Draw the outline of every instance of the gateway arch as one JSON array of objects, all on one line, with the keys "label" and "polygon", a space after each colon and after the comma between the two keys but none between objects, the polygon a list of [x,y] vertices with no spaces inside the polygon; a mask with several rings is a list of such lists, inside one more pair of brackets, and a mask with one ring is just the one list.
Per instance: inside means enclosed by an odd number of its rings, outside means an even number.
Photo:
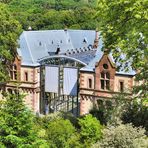
[{"label": "gateway arch", "polygon": [[41,113],[46,114],[55,112],[59,111],[70,112],[77,116],[79,115],[79,87],[79,70],[87,64],[75,58],[66,56],[64,55],[53,55],[55,56],[46,57],[39,60],[40,66],[40,86],[41,90],[40,97],[40,109]]}]

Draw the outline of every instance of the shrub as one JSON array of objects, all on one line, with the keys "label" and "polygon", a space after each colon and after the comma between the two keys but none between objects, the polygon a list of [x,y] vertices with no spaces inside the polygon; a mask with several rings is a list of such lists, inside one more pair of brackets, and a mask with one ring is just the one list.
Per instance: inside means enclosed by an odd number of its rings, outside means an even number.
[{"label": "shrub", "polygon": [[123,112],[125,109],[127,105],[128,101],[126,100],[127,98],[128,97],[124,95],[126,94],[122,94],[118,95],[114,95],[112,101],[110,100],[103,101],[101,100],[97,100],[97,105],[95,106],[94,107],[90,112],[90,114],[91,114],[99,120],[101,124],[105,125],[110,124],[116,125],[119,122]]},{"label": "shrub", "polygon": [[103,138],[102,140],[97,142],[93,147],[95,148],[99,147],[100,148],[147,148],[148,139],[147,138],[145,134],[144,135],[145,130],[144,129],[139,127],[139,128],[134,127],[130,124],[121,124],[115,127],[113,126],[108,126],[107,128],[103,130]]},{"label": "shrub", "polygon": [[[69,145],[79,145],[79,139],[77,136],[76,131],[76,130],[72,124],[71,124],[69,120],[59,119],[51,121],[50,120],[48,127],[47,131],[46,129],[47,135],[47,137],[50,144],[51,142],[51,147],[63,148],[68,147],[70,147],[67,145],[71,144]],[[70,140],[73,138],[78,141],[74,141]]]},{"label": "shrub", "polygon": [[36,145],[41,146],[46,144],[46,141],[38,138],[36,130],[34,124],[34,117],[32,113],[26,108],[24,103],[23,100],[24,96],[19,94],[7,94],[5,100],[1,101],[0,104],[0,147],[27,147],[35,147]]},{"label": "shrub", "polygon": [[146,129],[146,133],[148,136],[148,107],[142,104],[143,103],[139,104],[135,101],[134,101],[130,103],[129,104],[126,109],[124,113],[123,113],[121,118],[124,124],[125,123],[131,123],[135,126],[137,127],[141,126],[145,128]]},{"label": "shrub", "polygon": [[79,119],[80,131],[81,141],[84,143],[88,143],[90,144],[95,142],[99,139],[101,138],[102,134],[102,126],[101,126],[99,121],[96,118],[89,114],[89,115],[84,116],[82,119]]}]

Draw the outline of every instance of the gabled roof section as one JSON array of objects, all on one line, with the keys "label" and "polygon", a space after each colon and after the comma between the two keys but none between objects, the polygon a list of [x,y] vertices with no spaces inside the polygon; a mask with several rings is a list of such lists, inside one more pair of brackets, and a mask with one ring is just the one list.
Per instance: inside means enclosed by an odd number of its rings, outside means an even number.
[{"label": "gabled roof section", "polygon": [[[96,64],[100,62],[104,54],[104,53],[100,48],[96,53],[95,57],[92,59],[88,65],[80,69],[82,71],[95,72],[95,68]],[[137,73],[132,69],[131,64],[131,63],[129,60],[128,66],[128,70],[127,72],[124,68],[124,63],[118,72],[117,70],[116,73],[116,74],[121,75],[129,75],[133,76]],[[110,62],[113,67],[116,67],[116,64],[118,65],[119,63],[115,63],[114,59],[112,55],[112,54],[111,52],[108,56],[108,58]],[[124,57],[123,55],[122,57]]]},{"label": "gabled roof section", "polygon": [[107,56],[107,58],[111,66],[114,68],[116,67],[115,64],[110,56],[111,55],[109,55],[105,53],[103,53],[103,54],[99,61],[97,63],[96,61],[95,67],[98,66],[101,61],[106,54]]}]

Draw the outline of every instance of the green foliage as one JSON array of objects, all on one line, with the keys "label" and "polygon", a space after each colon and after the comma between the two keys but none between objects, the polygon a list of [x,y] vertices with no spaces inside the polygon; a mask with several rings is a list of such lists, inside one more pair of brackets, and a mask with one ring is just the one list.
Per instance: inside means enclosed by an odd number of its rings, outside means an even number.
[{"label": "green foliage", "polygon": [[69,28],[84,29],[95,29],[96,27],[97,22],[94,18],[96,11],[93,7],[96,0],[92,2],[88,2],[81,0],[79,2],[72,0],[31,0],[33,1],[27,0],[22,0],[20,1],[16,0],[12,0],[12,1],[9,5],[9,7],[12,12],[12,13],[16,18],[22,25],[24,30],[28,30],[28,27],[31,26],[33,30],[54,29],[63,29],[66,27],[65,26]]},{"label": "green foliage", "polygon": [[[48,128],[46,132],[47,136],[47,139],[51,145],[50,146],[55,148],[55,147],[59,148],[59,147],[61,148],[70,147],[69,144],[72,145],[79,145],[78,139],[79,139],[76,134],[76,130],[70,122],[69,120],[59,119],[49,122]],[[73,137],[76,141],[72,140]]]},{"label": "green foliage", "polygon": [[147,148],[148,139],[145,134],[144,135],[145,130],[141,128],[135,128],[130,124],[121,124],[115,127],[113,126],[109,126],[103,130],[103,138],[102,140],[97,142],[93,147],[96,148]]},{"label": "green foliage", "polygon": [[0,3],[4,3],[7,4],[13,0],[0,0]]},{"label": "green foliage", "polygon": [[147,99],[146,99],[142,102],[139,98],[139,101],[135,100],[135,99],[130,101],[126,100],[129,99],[123,94],[119,94],[121,95],[114,96],[114,104],[110,105],[112,104],[107,103],[108,101],[101,104],[99,100],[98,103],[97,107],[96,107],[89,112],[98,119],[101,123],[101,124],[108,125],[106,124],[114,125],[118,125],[121,121],[126,124],[127,123],[131,123],[135,126],[138,127],[140,126],[146,129],[146,134],[148,134],[148,108],[145,103]]},{"label": "green foliage", "polygon": [[79,119],[80,131],[81,141],[86,144],[89,145],[90,145],[95,142],[99,139],[101,138],[102,134],[101,129],[102,131],[102,127],[97,119],[91,115],[88,115],[84,116],[85,117]]},{"label": "green foliage", "polygon": [[125,123],[131,123],[135,126],[139,127],[140,126],[145,128],[148,136],[148,107],[142,104],[142,101],[141,104],[134,100],[135,101],[130,102],[127,106],[125,110],[122,115],[122,118],[121,118],[124,124]]},{"label": "green foliage", "polygon": [[18,37],[19,34],[21,30],[21,26],[18,21],[17,21],[11,16],[9,10],[8,12],[8,8],[4,4],[0,3],[0,82],[2,82],[6,81],[7,78],[8,80],[8,71],[10,68],[11,62],[16,54],[17,41]]},{"label": "green foliage", "polygon": [[[147,8],[148,2],[147,0],[129,0],[131,1],[123,0],[116,0],[112,1],[108,0],[98,0],[97,17],[99,21],[100,30],[102,31],[103,40],[104,44],[104,48],[110,49],[112,52],[114,57],[120,62],[122,67],[124,62],[126,70],[130,67],[128,65],[129,59],[132,63],[132,67],[137,70],[139,70],[139,74],[136,76],[137,80],[143,80],[143,84],[138,87],[137,91],[141,90],[144,92],[140,94],[144,97],[148,95],[148,81],[147,77],[148,73],[148,45],[148,30],[147,32],[148,24],[148,12]],[[126,55],[126,57],[121,59],[121,53],[127,54]]]},{"label": "green foliage", "polygon": [[44,130],[46,130],[48,129],[48,126],[50,122],[54,121],[60,119],[58,120],[62,119],[61,114],[60,112],[54,112],[56,113],[52,113],[45,116],[36,117],[36,121],[34,122],[36,122],[36,126],[42,130],[43,128],[43,131],[40,132],[44,134]]},{"label": "green foliage", "polygon": [[113,96],[113,97],[112,101],[105,101],[103,102],[102,100],[98,100],[97,102],[97,106],[96,106],[90,111],[90,115],[91,114],[99,120],[101,124],[105,125],[110,124],[115,125],[119,123],[117,122],[120,122],[123,111],[125,110],[128,103],[127,99],[128,99],[126,95],[124,94],[121,94],[117,95]]},{"label": "green foliage", "polygon": [[23,147],[27,146],[28,147],[38,145],[40,144],[41,145],[46,143],[46,141],[39,139],[38,140],[37,134],[34,129],[34,124],[33,120],[34,118],[32,114],[25,106],[23,102],[23,95],[15,94],[9,94],[2,102],[1,100],[0,109],[0,143],[1,143],[6,147]]}]

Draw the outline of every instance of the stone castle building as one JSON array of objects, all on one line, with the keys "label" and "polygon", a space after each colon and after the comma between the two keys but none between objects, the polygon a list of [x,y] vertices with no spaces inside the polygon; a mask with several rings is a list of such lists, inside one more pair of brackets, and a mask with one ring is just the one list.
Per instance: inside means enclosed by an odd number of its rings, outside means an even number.
[{"label": "stone castle building", "polygon": [[[15,91],[17,85],[22,93],[26,94],[25,98],[25,102],[29,108],[30,108],[35,112],[46,113],[53,112],[58,110],[62,110],[75,112],[76,107],[78,114],[87,114],[94,104],[104,102],[108,103],[113,97],[113,96],[122,92],[127,93],[127,89],[129,94],[134,84],[134,80],[135,72],[131,69],[127,72],[124,71],[124,69],[117,71],[116,64],[113,59],[112,55],[102,51],[102,41],[100,37],[98,31],[88,30],[47,30],[45,31],[25,31],[20,35],[19,42],[19,48],[17,49],[18,55],[15,59],[14,63],[10,72],[11,80],[5,87],[6,91],[12,92]],[[52,69],[48,77],[48,73],[47,69]],[[76,94],[71,94],[72,90],[75,90]],[[70,70],[67,72],[69,76],[65,75],[67,70]],[[71,89],[68,93],[68,90],[71,86]],[[69,83],[68,79],[71,78]],[[75,68],[78,71],[74,71]],[[49,89],[47,92],[47,86]],[[56,89],[58,91],[53,91]]]}]

